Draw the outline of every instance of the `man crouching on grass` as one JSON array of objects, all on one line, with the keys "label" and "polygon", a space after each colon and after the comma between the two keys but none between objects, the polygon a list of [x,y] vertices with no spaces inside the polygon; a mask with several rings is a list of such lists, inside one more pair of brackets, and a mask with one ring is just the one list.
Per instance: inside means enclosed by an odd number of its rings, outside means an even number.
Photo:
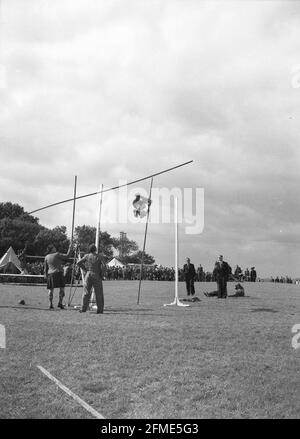
[{"label": "man crouching on grass", "polygon": [[49,245],[47,249],[47,253],[44,264],[45,268],[45,276],[47,280],[47,285],[49,301],[49,309],[53,309],[53,293],[55,288],[59,288],[59,298],[58,307],[64,310],[64,306],[62,302],[65,292],[64,293],[65,283],[63,269],[63,265],[69,257],[71,253],[72,249],[72,243],[71,241],[67,254],[59,253],[54,245]]},{"label": "man crouching on grass", "polygon": [[97,314],[103,314],[104,302],[103,290],[102,277],[102,265],[100,256],[97,252],[97,247],[93,244],[89,246],[89,253],[79,260],[77,264],[84,272],[84,291],[82,299],[82,307],[80,312],[86,312],[89,305],[92,289],[93,287],[95,294],[96,298],[97,310]]}]

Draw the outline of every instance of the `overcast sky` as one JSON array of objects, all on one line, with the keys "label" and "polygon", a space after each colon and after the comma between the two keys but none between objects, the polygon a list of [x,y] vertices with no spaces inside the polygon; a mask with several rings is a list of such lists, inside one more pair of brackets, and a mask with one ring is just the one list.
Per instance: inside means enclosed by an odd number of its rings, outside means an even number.
[{"label": "overcast sky", "polygon": [[[300,208],[299,204],[300,88],[295,87],[292,69],[300,65],[300,2],[276,1],[115,0],[1,0],[0,37],[0,200],[20,203],[27,212],[73,196],[74,175],[78,175],[78,195],[97,191],[100,185],[113,186],[126,179],[130,181],[192,159],[193,164],[154,179],[154,187],[205,188],[205,226],[202,234],[186,235],[184,225],[180,225],[180,264],[188,255],[196,265],[200,263],[210,271],[219,253],[234,267],[238,262],[243,268],[255,266],[259,275],[300,275]],[[173,265],[174,241],[173,226],[150,224],[146,250],[155,256],[158,263]],[[37,213],[41,224],[52,227],[65,224],[70,232],[72,202]],[[95,224],[98,199],[93,197],[77,202],[76,225]],[[142,247],[144,224],[113,224],[104,222],[101,226],[114,236],[123,230]],[[113,199],[108,195],[102,200],[107,213],[112,207]],[[139,187],[148,188],[149,182]]]}]

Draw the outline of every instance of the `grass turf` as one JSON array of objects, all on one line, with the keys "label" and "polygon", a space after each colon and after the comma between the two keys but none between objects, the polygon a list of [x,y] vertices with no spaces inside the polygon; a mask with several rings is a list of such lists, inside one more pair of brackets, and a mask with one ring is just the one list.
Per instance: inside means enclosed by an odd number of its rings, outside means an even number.
[{"label": "grass turf", "polygon": [[[189,308],[163,307],[163,303],[170,303],[174,296],[174,284],[167,282],[143,282],[141,304],[136,306],[138,282],[130,281],[104,282],[105,313],[97,316],[94,311],[82,315],[73,309],[49,311],[45,287],[0,285],[0,323],[6,326],[7,349],[0,349],[1,376],[0,387],[0,418],[91,418],[89,414],[39,371],[36,366],[41,365],[70,389],[107,418],[174,418],[300,418],[299,375],[300,349],[294,350],[291,345],[293,324],[300,323],[300,293],[298,285],[264,283],[244,284],[247,297],[222,300],[206,297],[201,293],[214,289],[216,284],[196,283],[196,294],[202,301],[190,304]],[[82,289],[78,289],[73,304],[79,303]],[[184,284],[180,283],[179,296],[185,297]],[[25,299],[26,306],[17,305],[20,299]],[[235,284],[229,284],[229,292],[233,293]]]}]

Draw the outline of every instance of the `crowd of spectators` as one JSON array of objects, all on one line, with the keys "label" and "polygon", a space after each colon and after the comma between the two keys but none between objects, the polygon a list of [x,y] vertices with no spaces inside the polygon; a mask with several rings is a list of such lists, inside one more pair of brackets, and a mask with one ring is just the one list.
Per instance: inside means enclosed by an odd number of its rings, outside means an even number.
[{"label": "crowd of spectators", "polygon": [[240,282],[244,281],[249,282],[256,282],[256,280],[260,281],[259,280],[261,279],[257,279],[257,278],[257,274],[255,268],[256,267],[251,267],[250,271],[248,267],[243,271],[241,267],[238,265],[236,265],[233,274],[234,279]]},{"label": "crowd of spectators", "polygon": [[[104,280],[138,280],[140,277],[140,264],[129,264],[122,267],[110,267],[106,266],[104,269],[103,276]],[[175,271],[173,267],[165,267],[161,265],[145,265],[143,268],[143,280],[170,281],[174,281],[175,277]],[[251,271],[247,268],[243,271],[237,264],[229,280],[241,281],[262,281],[256,275],[255,267],[251,267]],[[39,260],[32,262],[26,262],[26,270],[24,274],[44,276],[44,262]],[[196,269],[196,273],[195,282],[214,282],[215,280],[212,272],[205,271],[200,264]],[[70,283],[72,276],[72,263],[68,262],[64,267],[64,272],[66,283]],[[272,277],[268,280],[275,283],[294,283],[293,279],[287,276],[276,277]],[[80,280],[80,272],[77,267],[73,277],[75,282]],[[185,281],[184,277],[183,268],[180,268],[178,272],[179,281]]]},{"label": "crowd of spectators", "polygon": [[[104,280],[136,280],[140,278],[140,265],[130,265],[130,264],[123,267],[106,267],[104,271]],[[175,271],[174,267],[165,267],[161,265],[153,265],[149,266],[143,266],[143,279],[146,280],[169,281],[173,281],[175,278]],[[209,282],[214,280],[211,272],[206,272],[202,271],[197,271],[196,276],[196,281],[204,281]],[[184,275],[183,268],[178,269],[178,275],[179,281],[184,281]]]},{"label": "crowd of spectators", "polygon": [[44,274],[44,263],[39,261],[34,261],[36,262],[26,263],[26,269],[28,273],[28,274],[35,275],[39,275],[43,276]]},{"label": "crowd of spectators", "polygon": [[[106,266],[103,271],[103,276],[104,280],[138,280],[140,277],[140,264],[129,264],[122,267],[110,267]],[[143,280],[172,281],[175,279],[175,272],[174,267],[165,267],[161,265],[143,265]],[[24,274],[44,276],[44,264],[42,261],[26,262],[26,270]],[[196,271],[196,276],[195,281],[206,282],[214,281],[213,276],[211,272],[205,272],[200,265]],[[72,263],[67,263],[64,267],[64,273],[67,284],[71,281],[72,275]],[[183,268],[179,268],[178,275],[179,281],[184,281],[184,277]],[[81,275],[77,267],[73,279],[79,279]]]},{"label": "crowd of spectators", "polygon": [[292,278],[291,278],[287,276],[283,277],[284,276],[278,277],[278,276],[275,278],[271,277],[271,282],[278,283],[293,283],[293,282]]}]

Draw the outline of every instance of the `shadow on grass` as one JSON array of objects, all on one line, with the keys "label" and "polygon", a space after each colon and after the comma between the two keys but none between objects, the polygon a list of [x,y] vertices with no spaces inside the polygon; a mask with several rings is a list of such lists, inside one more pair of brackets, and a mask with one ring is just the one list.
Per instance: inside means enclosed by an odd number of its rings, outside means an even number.
[{"label": "shadow on grass", "polygon": [[[27,310],[25,309],[31,310],[35,310],[50,311],[49,308],[45,308],[35,307],[25,305],[21,306],[14,306],[2,305],[1,304],[0,309],[12,309]],[[52,309],[51,313],[53,311]]]},{"label": "shadow on grass", "polygon": [[153,309],[151,308],[120,308],[122,307],[118,308],[113,307],[113,308],[108,307],[106,308],[105,306],[105,311],[108,312],[114,313],[116,312],[120,313],[121,312],[144,312],[153,311]]},{"label": "shadow on grass", "polygon": [[149,313],[144,313],[126,312],[108,312],[104,311],[104,314],[111,315],[129,315],[133,316],[137,315],[148,316],[152,316],[163,317],[167,316],[165,314]]},{"label": "shadow on grass", "polygon": [[258,308],[256,309],[252,309],[251,312],[264,312],[277,313],[280,311],[269,308]]}]

